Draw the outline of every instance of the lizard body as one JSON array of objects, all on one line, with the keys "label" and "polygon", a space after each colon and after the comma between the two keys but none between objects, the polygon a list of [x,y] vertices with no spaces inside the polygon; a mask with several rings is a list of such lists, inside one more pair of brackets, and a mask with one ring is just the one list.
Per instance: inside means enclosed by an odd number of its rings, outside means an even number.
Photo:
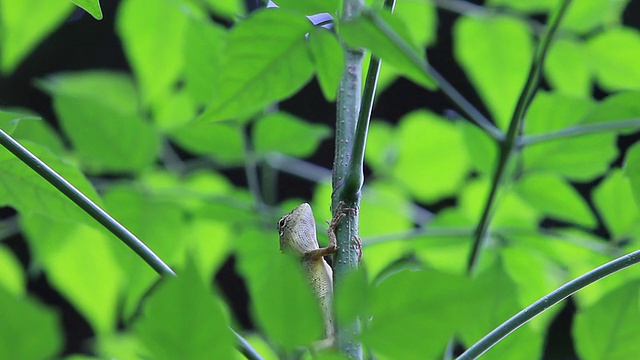
[{"label": "lizard body", "polygon": [[334,337],[335,329],[333,314],[333,273],[331,268],[322,256],[335,253],[337,248],[336,243],[335,226],[342,216],[335,217],[330,224],[328,231],[329,243],[328,247],[320,248],[316,236],[316,226],[312,210],[309,204],[303,203],[281,218],[278,224],[281,251],[290,251],[300,259],[314,293],[319,302],[322,314],[326,339],[331,342]]}]

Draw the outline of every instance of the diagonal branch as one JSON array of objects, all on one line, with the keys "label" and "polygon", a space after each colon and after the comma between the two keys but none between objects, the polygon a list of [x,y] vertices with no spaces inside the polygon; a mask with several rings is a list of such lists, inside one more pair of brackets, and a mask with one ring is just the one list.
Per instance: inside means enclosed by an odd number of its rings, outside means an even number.
[{"label": "diagonal branch", "polygon": [[503,179],[508,162],[516,147],[517,141],[524,117],[529,105],[537,92],[540,75],[542,71],[545,57],[554,35],[565,12],[571,0],[564,0],[558,3],[550,22],[547,30],[540,41],[536,50],[526,83],[520,95],[510,122],[506,138],[501,142],[499,158],[491,185],[491,189],[482,214],[481,218],[474,235],[474,241],[467,265],[468,272],[472,271],[476,263],[490,223],[496,196]]}]

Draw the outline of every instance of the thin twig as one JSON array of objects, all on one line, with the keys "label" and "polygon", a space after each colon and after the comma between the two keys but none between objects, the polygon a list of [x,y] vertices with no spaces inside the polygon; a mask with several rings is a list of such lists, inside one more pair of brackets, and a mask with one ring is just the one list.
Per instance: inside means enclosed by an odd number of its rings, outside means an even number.
[{"label": "thin twig", "polygon": [[473,246],[468,259],[467,268],[468,272],[472,271],[477,261],[482,244],[485,238],[490,221],[496,196],[503,179],[508,162],[514,150],[524,117],[529,105],[537,92],[538,84],[544,61],[554,35],[565,12],[571,0],[565,0],[558,3],[557,7],[550,21],[549,25],[536,50],[526,83],[520,95],[510,122],[506,138],[501,144],[499,158],[494,175],[489,195],[487,200],[479,223],[476,230]]},{"label": "thin twig", "polygon": [[4,131],[0,129],[0,143],[23,162],[77,205],[127,245],[131,249],[135,252],[149,265],[159,274],[163,276],[169,275],[174,276],[174,271],[167,265],[148,247],[132,233],[85,195],[54,170],[10,136]]}]

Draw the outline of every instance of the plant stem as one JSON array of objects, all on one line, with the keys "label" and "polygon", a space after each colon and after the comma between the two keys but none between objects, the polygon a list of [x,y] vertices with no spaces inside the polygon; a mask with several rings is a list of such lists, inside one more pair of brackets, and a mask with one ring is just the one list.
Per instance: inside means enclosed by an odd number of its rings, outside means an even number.
[{"label": "plant stem", "polygon": [[481,218],[474,235],[474,241],[467,265],[468,272],[472,271],[476,263],[489,226],[497,193],[500,185],[501,185],[508,162],[514,150],[524,117],[529,105],[537,92],[540,75],[542,70],[545,57],[554,35],[565,12],[571,0],[564,0],[559,2],[551,19],[549,25],[536,50],[526,83],[521,93],[510,121],[509,127],[506,138],[500,144],[500,153],[493,179],[490,192],[483,211]]},{"label": "plant stem", "polygon": [[492,123],[466,99],[438,72],[431,66],[427,64],[427,72],[436,82],[444,94],[456,105],[460,108],[471,121],[475,123],[488,134],[496,140],[499,141],[503,141],[505,137],[505,133]]},{"label": "plant stem", "polygon": [[506,321],[492,331],[473,345],[457,358],[457,360],[475,359],[491,348],[509,334],[532,319],[539,314],[576,292],[600,279],[612,274],[625,268],[640,262],[640,250],[633,252],[618,258],[592,270],[573,280],[563,285],[547,295],[541,298]]},{"label": "plant stem", "polygon": [[587,124],[582,124],[569,127],[556,131],[524,136],[519,139],[518,146],[524,146],[549,141],[561,139],[600,132],[621,130],[627,128],[638,128],[640,125],[640,118],[634,118],[632,119],[628,119],[597,123]]},{"label": "plant stem", "polygon": [[0,143],[23,162],[67,197],[107,229],[121,240],[138,255],[159,274],[163,276],[170,275],[175,276],[174,271],[167,265],[150,249],[141,241],[127,229],[55,171],[9,135],[4,131],[0,129]]}]

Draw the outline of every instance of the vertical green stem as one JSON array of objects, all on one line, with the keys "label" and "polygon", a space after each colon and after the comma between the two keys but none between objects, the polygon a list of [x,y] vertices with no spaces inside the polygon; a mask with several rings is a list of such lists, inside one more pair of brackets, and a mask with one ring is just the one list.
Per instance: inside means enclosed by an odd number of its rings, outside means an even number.
[{"label": "vertical green stem", "polygon": [[485,204],[481,218],[474,235],[474,242],[468,259],[467,268],[468,272],[472,271],[478,259],[490,223],[495,201],[507,167],[510,158],[515,150],[522,124],[527,110],[537,91],[540,75],[542,71],[545,57],[562,18],[568,7],[570,0],[559,1],[547,28],[539,43],[524,87],[520,95],[510,122],[506,137],[501,143],[499,160],[497,164],[492,183],[490,193]]},{"label": "vertical green stem", "polygon": [[[358,116],[360,112],[362,62],[364,54],[361,49],[351,49],[345,46],[345,66],[341,80],[337,100],[337,112],[334,166],[332,177],[333,192],[331,209],[335,213],[342,201],[345,208],[358,209],[360,200],[359,195],[346,190],[352,159],[353,144]],[[336,229],[338,251],[334,257],[334,277],[336,286],[349,271],[357,269],[359,265],[360,250],[355,243],[358,238],[358,216],[357,211],[347,211],[347,215],[339,224]],[[359,320],[349,324],[338,323],[336,337],[337,344],[341,352],[351,359],[362,359],[362,346],[356,338],[360,331],[360,325]],[[342,20],[348,20],[358,15],[364,6],[363,0],[343,0]]]}]

